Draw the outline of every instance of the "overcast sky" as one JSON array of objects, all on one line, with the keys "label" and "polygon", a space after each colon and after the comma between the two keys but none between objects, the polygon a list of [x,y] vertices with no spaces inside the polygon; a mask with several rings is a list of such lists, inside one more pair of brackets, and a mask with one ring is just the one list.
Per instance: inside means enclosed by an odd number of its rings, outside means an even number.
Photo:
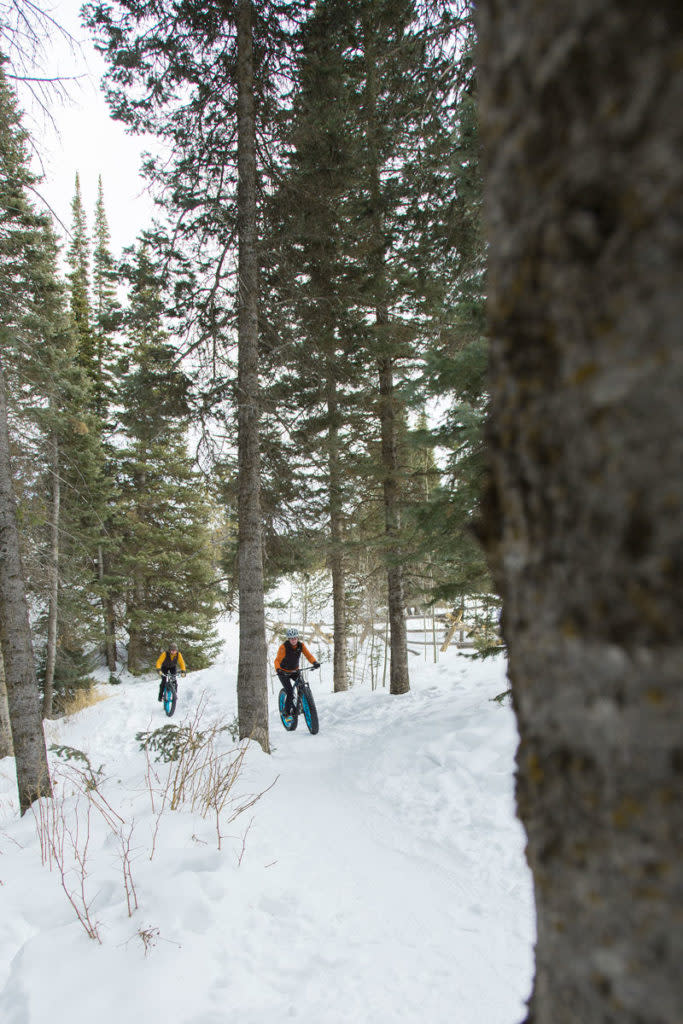
[{"label": "overcast sky", "polygon": [[[113,252],[116,257],[126,245],[133,244],[140,231],[150,224],[153,213],[153,205],[139,174],[142,152],[151,145],[148,141],[126,134],[121,124],[111,120],[100,84],[105,65],[93,47],[88,34],[80,25],[78,14],[84,0],[56,0],[50,11],[52,17],[69,31],[81,45],[73,50],[55,33],[52,37],[47,58],[50,71],[65,77],[80,76],[78,81],[67,84],[70,100],[62,102],[52,99],[51,112],[57,126],[56,132],[39,113],[32,112],[26,124],[40,151],[45,179],[39,188],[55,214],[68,229],[71,225],[71,208],[76,171],[80,174],[81,188],[89,229],[92,229],[98,177],[102,177]],[[22,94],[22,104],[28,102]]]}]

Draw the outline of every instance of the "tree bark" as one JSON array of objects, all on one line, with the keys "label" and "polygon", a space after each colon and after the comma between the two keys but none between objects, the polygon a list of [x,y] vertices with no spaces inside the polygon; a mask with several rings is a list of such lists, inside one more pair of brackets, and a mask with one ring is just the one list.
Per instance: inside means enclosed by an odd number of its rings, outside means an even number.
[{"label": "tree bark", "polygon": [[107,590],[105,583],[107,568],[107,561],[101,543],[98,547],[98,557],[97,562],[98,574],[102,595],[101,599],[104,630],[104,650],[106,663],[110,673],[115,673],[117,656],[116,639],[116,619],[113,600]]},{"label": "tree bark", "polygon": [[60,499],[61,495],[59,445],[57,438],[52,438],[52,505],[50,523],[50,548],[48,566],[48,613],[46,659],[42,714],[44,719],[52,716],[54,675],[56,663],[59,585],[59,545]]},{"label": "tree bark", "polygon": [[341,478],[339,455],[338,405],[336,394],[336,386],[332,365],[329,365],[327,379],[328,449],[329,483],[329,510],[331,545],[328,559],[332,580],[334,649],[333,653],[333,692],[348,691],[346,594],[343,551],[343,532]]},{"label": "tree bark", "polygon": [[[143,673],[149,662],[148,640],[140,623],[146,606],[145,583],[139,561],[135,563],[132,573],[131,585],[128,592],[127,610],[128,632],[129,636],[127,666],[131,674]],[[148,497],[147,480],[147,470],[143,468],[135,473],[135,485],[138,504],[136,513],[141,519],[145,516],[144,505]],[[140,459],[143,464],[147,456],[146,452]],[[166,643],[165,637],[161,642]]]},{"label": "tree bark", "polygon": [[10,723],[4,665],[1,650],[0,653],[0,759],[13,756],[13,749]]},{"label": "tree bark", "polygon": [[484,142],[489,252],[489,309],[491,344],[490,486],[481,529],[504,600],[504,628],[519,731],[517,797],[535,886],[538,926],[535,985],[528,1020],[534,1024],[676,1024],[683,1019],[683,860],[683,742],[683,591],[683,357],[680,338],[683,321],[683,72],[683,7],[677,4],[641,5],[629,0],[540,5],[532,0],[483,0],[478,4],[482,135]]},{"label": "tree bark", "polygon": [[258,274],[256,169],[252,10],[251,0],[239,0],[237,15],[238,63],[238,421],[238,530],[239,620],[240,639],[237,686],[239,735],[259,742],[264,751],[269,752],[267,676],[262,539],[260,501],[260,460],[259,437],[260,407],[258,317]]},{"label": "tree bark", "polygon": [[[149,653],[142,630],[138,623],[139,617],[145,607],[145,595],[144,584],[140,570],[136,567],[134,571],[128,606],[127,610],[129,639],[128,648],[128,661],[127,666],[130,673],[135,675],[144,671],[147,665]],[[161,642],[166,643],[165,637]]]},{"label": "tree bark", "polygon": [[392,361],[389,356],[378,360],[379,379],[382,463],[384,472],[383,491],[388,564],[387,571],[388,607],[390,634],[390,694],[402,694],[410,690],[407,654],[407,639],[405,603],[403,581],[403,568],[398,556],[401,527],[399,485],[399,464],[397,446],[396,403],[394,392]]},{"label": "tree bark", "polygon": [[42,722],[27,602],[20,551],[16,514],[16,504],[12,486],[10,452],[4,372],[0,357],[0,643],[5,670],[8,705],[15,758],[20,810],[23,815],[35,799],[52,794]]}]

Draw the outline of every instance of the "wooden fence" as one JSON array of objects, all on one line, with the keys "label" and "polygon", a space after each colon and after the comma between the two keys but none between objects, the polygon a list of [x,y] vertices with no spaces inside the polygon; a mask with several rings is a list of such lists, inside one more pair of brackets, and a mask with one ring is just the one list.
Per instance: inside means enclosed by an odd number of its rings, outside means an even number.
[{"label": "wooden fence", "polygon": [[[412,609],[406,620],[409,653],[413,655],[423,654],[425,661],[439,662],[439,655],[452,646],[465,649],[474,647],[477,637],[494,630],[497,625],[498,609],[490,600],[472,598],[456,609],[431,609],[423,611]],[[372,620],[354,624],[348,633],[350,670],[351,678],[362,684],[369,677],[373,689],[387,684],[389,633],[388,621]],[[308,646],[325,658],[332,659],[333,627],[323,622],[291,623],[269,618],[267,625],[269,643],[274,644],[281,640],[289,625],[296,625]]]}]

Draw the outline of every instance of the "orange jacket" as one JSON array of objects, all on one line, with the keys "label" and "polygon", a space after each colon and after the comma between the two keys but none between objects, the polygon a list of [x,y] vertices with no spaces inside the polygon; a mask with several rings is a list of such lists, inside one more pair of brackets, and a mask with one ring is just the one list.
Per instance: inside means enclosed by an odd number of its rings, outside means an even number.
[{"label": "orange jacket", "polygon": [[307,659],[312,665],[317,660],[312,656],[305,644],[301,641],[297,647],[293,647],[289,641],[285,641],[279,648],[274,663],[275,669],[287,672],[292,672],[297,671],[301,653],[303,653]]},{"label": "orange jacket", "polygon": [[156,669],[161,669],[164,662],[167,657],[178,666],[178,667],[182,672],[186,672],[186,666],[182,655],[179,651],[174,658],[169,652],[163,651],[157,660],[156,665]]}]

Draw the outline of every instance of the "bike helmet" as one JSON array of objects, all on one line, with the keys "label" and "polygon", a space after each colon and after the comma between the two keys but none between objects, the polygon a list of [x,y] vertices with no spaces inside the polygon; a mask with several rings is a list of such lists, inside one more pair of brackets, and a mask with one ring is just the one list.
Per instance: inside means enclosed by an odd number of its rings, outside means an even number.
[{"label": "bike helmet", "polygon": [[298,639],[299,635],[298,629],[294,628],[288,628],[286,632],[286,639]]}]

